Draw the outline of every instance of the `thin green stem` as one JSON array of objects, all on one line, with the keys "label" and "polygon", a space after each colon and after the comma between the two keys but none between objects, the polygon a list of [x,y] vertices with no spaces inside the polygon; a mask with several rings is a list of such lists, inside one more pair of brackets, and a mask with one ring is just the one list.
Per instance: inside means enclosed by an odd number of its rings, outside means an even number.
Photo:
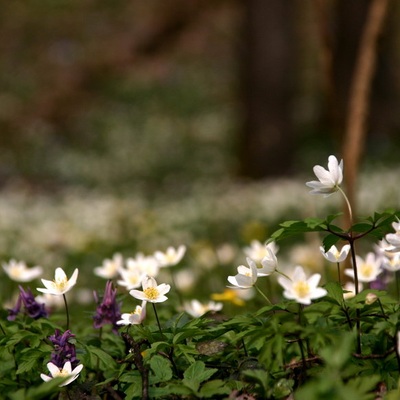
[{"label": "thin green stem", "polygon": [[1,323],[0,324],[0,329],[4,336],[6,336],[6,333]]},{"label": "thin green stem", "polygon": [[[349,241],[353,267],[354,274],[355,294],[356,295],[358,295],[359,291],[358,271],[357,268],[356,256],[354,242],[353,238],[350,238]],[[360,309],[356,308],[356,316],[357,338],[357,350],[358,354],[361,354],[361,335],[360,314]]]},{"label": "thin green stem", "polygon": [[353,221],[352,208],[348,198],[345,193],[341,188],[339,185],[338,188],[339,191],[343,196],[347,205],[349,214],[350,224],[351,226],[353,223]]},{"label": "thin green stem", "polygon": [[65,294],[63,294],[63,296],[66,312],[66,317],[67,319],[66,330],[70,329],[69,328],[69,321],[70,323],[69,315],[69,311],[67,302]]},{"label": "thin green stem", "polygon": [[396,283],[397,299],[399,302],[400,300],[400,286],[399,275],[399,271],[396,271],[395,273]]},{"label": "thin green stem", "polygon": [[152,303],[153,308],[156,318],[160,333],[162,334],[162,331],[160,323],[156,309],[156,307],[154,303]]},{"label": "thin green stem", "polygon": [[255,288],[261,296],[265,299],[268,304],[268,305],[272,305],[271,301],[268,298],[259,288],[257,285],[254,285]]},{"label": "thin green stem", "polygon": [[341,279],[340,268],[340,264],[341,263],[337,262],[337,267],[338,277],[338,281],[340,285],[341,286],[342,286]]}]

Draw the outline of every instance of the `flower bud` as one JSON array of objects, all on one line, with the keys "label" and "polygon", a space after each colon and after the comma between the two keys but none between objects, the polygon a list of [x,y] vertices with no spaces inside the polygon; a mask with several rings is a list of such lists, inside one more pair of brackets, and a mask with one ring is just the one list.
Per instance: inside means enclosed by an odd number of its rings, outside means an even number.
[{"label": "flower bud", "polygon": [[365,300],[365,304],[370,305],[374,303],[378,298],[378,296],[376,294],[372,293],[368,293]]}]

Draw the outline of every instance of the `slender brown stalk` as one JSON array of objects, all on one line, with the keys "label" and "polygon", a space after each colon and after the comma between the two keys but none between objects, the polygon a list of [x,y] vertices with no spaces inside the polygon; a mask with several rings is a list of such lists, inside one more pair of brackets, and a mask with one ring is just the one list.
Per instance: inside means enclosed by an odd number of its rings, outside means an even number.
[{"label": "slender brown stalk", "polygon": [[[349,200],[353,207],[353,212],[355,207],[356,180],[366,132],[366,124],[370,103],[370,95],[371,85],[376,63],[376,51],[378,38],[381,32],[388,5],[388,0],[372,0],[370,6],[364,30],[362,36],[358,55],[353,73],[352,85],[350,89],[349,108],[347,117],[346,128],[343,146],[343,158],[346,167],[344,171]],[[346,208],[345,214],[349,220],[348,210]]]}]

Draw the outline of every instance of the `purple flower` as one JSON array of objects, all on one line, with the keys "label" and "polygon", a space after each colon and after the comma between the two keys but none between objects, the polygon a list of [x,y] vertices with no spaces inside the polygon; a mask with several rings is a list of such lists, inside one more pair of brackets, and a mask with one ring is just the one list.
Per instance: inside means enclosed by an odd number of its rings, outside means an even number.
[{"label": "purple flower", "polygon": [[95,328],[100,328],[106,324],[111,324],[113,327],[113,332],[117,332],[118,327],[117,322],[121,319],[120,304],[116,302],[116,296],[117,290],[113,289],[112,282],[108,281],[106,285],[102,301],[100,303],[98,296],[96,292],[94,292],[94,296],[97,304],[98,304],[95,315],[93,317],[94,322],[93,324]]},{"label": "purple flower", "polygon": [[23,304],[26,314],[30,317],[34,319],[38,319],[42,317],[47,318],[48,314],[44,304],[36,301],[34,296],[29,288],[25,291],[22,286],[19,286],[20,292],[17,302],[14,308],[9,310],[8,320],[14,320],[19,313],[21,309],[22,304]]},{"label": "purple flower", "polygon": [[53,343],[54,347],[51,357],[51,362],[60,368],[63,368],[64,364],[68,361],[70,361],[73,368],[79,364],[79,360],[76,357],[76,353],[75,344],[70,339],[76,336],[68,330],[61,334],[60,330],[56,329],[55,334],[49,337],[49,340]]}]

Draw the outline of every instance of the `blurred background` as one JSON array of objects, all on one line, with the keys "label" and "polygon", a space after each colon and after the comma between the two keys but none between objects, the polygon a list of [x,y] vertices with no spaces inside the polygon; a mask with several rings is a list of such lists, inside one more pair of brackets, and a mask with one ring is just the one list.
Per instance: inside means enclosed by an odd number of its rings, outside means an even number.
[{"label": "blurred background", "polygon": [[[227,275],[234,275],[237,263],[244,263],[242,248],[255,239],[265,241],[282,220],[341,211],[341,199],[311,197],[304,183],[315,178],[311,168],[316,164],[326,165],[330,153],[341,157],[350,89],[358,50],[371,0],[168,0],[129,1],[125,0],[19,0],[3,2],[0,13],[0,256],[3,261],[13,258],[25,260],[29,265],[40,264],[52,271],[55,266],[87,270],[91,282],[90,270],[117,251],[126,256],[163,250],[170,245],[186,244],[189,249],[185,264],[207,277],[211,268],[222,266],[214,291],[223,290]],[[400,73],[400,3],[391,1],[379,37],[376,66],[370,93],[371,102],[362,156],[358,196],[361,214],[398,206]]]}]

